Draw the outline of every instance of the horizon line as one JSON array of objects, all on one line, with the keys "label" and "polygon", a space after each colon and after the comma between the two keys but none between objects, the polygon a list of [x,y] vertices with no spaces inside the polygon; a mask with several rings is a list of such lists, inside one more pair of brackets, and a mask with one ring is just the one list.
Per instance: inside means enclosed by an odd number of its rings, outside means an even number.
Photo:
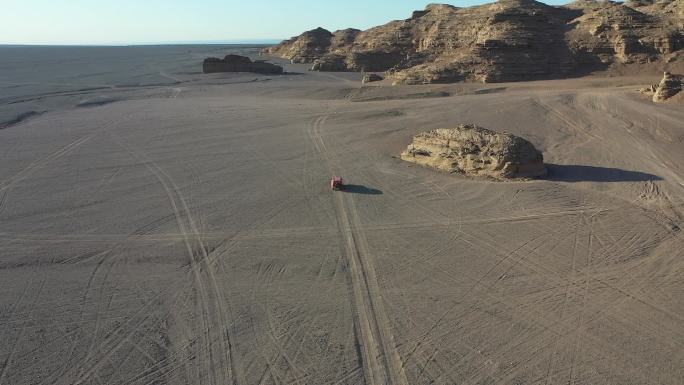
[{"label": "horizon line", "polygon": [[85,42],[63,43],[52,43],[48,42],[32,43],[0,43],[0,47],[46,47],[50,46],[59,47],[122,47],[145,46],[163,46],[186,45],[265,45],[278,44],[285,39],[243,39],[241,40],[202,40],[180,41],[162,41],[140,42]]}]

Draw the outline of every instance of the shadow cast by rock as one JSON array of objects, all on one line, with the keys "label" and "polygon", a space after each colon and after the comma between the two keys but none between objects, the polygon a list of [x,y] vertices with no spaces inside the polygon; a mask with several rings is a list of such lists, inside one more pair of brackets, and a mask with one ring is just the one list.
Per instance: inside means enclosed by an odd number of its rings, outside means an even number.
[{"label": "shadow cast by rock", "polygon": [[0,122],[0,130],[3,129],[8,128],[12,126],[18,125],[31,118],[41,115],[47,111],[29,111],[20,114],[11,119],[4,122]]},{"label": "shadow cast by rock", "polygon": [[380,195],[384,193],[380,190],[376,189],[367,187],[362,185],[346,184],[344,187],[343,192],[348,193],[368,195]]},{"label": "shadow cast by rock", "polygon": [[548,172],[546,179],[553,181],[568,182],[633,182],[663,180],[659,176],[647,173],[635,171],[630,171],[617,168],[613,168],[581,165],[566,165],[546,164]]}]

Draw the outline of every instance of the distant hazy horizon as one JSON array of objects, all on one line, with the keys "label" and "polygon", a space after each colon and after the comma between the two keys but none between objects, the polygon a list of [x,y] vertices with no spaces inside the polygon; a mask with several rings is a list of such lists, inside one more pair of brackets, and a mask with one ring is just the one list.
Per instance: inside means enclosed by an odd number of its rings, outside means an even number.
[{"label": "distant hazy horizon", "polygon": [[132,43],[124,42],[94,43],[75,43],[39,44],[24,44],[0,43],[0,47],[116,47],[139,46],[179,46],[186,45],[190,46],[213,45],[261,46],[266,46],[280,43],[284,39],[266,39],[262,40],[254,40],[232,41],[233,40],[217,41],[212,40],[206,41],[172,41],[150,42],[136,42]]},{"label": "distant hazy horizon", "polygon": [[[314,2],[302,0],[249,2],[234,0],[200,0],[190,3],[179,0],[148,0],[144,2],[133,0],[94,2],[86,0],[72,0],[67,3],[50,0],[5,0],[0,7],[0,45],[79,45],[84,46],[157,45],[183,44],[273,44],[319,26],[331,30],[350,28],[365,29],[395,20],[408,18],[414,10],[424,9],[431,0],[405,0],[400,3],[389,0],[379,0],[372,2],[353,0],[342,3]],[[454,6],[468,6],[490,2],[479,0],[446,1]],[[568,1],[543,1],[548,4],[562,4]]]}]

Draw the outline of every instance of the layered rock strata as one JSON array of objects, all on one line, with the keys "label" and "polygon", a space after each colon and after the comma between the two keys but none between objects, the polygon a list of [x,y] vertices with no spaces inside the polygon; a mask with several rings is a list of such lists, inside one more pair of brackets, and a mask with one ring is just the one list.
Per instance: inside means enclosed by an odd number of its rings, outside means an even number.
[{"label": "layered rock strata", "polygon": [[414,84],[455,82],[464,80],[494,82],[554,78],[578,75],[615,64],[658,63],[679,59],[684,48],[684,0],[639,0],[628,4],[605,1],[582,0],[563,6],[551,6],[531,0],[501,0],[495,3],[463,8],[442,4],[432,4],[408,18],[364,31],[350,29],[333,32],[318,28],[264,50],[265,54],[283,57],[298,63],[311,63],[314,71],[387,71],[395,83]]},{"label": "layered rock strata", "polygon": [[542,153],[535,148],[529,141],[511,134],[491,131],[474,125],[464,124],[454,128],[433,130],[415,135],[411,143],[401,155],[401,159],[447,172],[478,176],[485,176],[498,179],[539,177],[546,174]]}]

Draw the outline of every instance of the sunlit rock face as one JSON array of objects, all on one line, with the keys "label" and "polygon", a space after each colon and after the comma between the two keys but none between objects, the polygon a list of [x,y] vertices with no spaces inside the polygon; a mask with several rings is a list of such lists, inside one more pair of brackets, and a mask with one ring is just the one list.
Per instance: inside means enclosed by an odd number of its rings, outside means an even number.
[{"label": "sunlit rock face", "polygon": [[657,63],[681,58],[676,53],[684,49],[683,0],[654,2],[643,0],[626,4],[603,1],[582,0],[563,6],[551,6],[531,0],[502,0],[495,3],[463,8],[442,4],[431,4],[425,10],[417,11],[408,19],[396,21],[364,31],[350,29],[333,32],[318,28],[263,51],[267,54],[283,57],[298,63],[311,63],[314,71],[387,71],[395,84],[420,84],[465,81],[498,82],[554,78],[578,75],[618,63]]},{"label": "sunlit rock face", "polygon": [[415,135],[411,143],[401,155],[403,160],[448,172],[477,176],[485,176],[498,179],[513,178],[528,178],[544,176],[546,172],[542,153],[535,148],[529,141],[511,134],[491,131],[474,125],[463,124],[455,128],[437,129]]}]

